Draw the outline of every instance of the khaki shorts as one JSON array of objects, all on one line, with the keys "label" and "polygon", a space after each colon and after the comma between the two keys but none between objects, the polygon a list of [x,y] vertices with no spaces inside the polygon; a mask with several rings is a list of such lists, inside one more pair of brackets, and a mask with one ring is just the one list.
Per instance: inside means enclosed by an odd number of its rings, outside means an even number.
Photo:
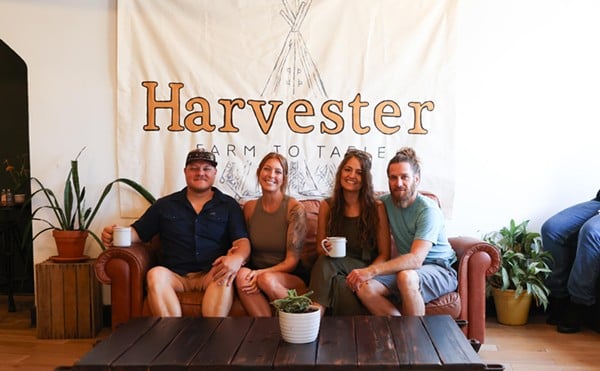
[{"label": "khaki shorts", "polygon": [[210,275],[206,272],[189,272],[185,276],[181,276],[175,273],[174,274],[178,276],[184,287],[184,292],[191,291],[204,291],[210,282]]}]

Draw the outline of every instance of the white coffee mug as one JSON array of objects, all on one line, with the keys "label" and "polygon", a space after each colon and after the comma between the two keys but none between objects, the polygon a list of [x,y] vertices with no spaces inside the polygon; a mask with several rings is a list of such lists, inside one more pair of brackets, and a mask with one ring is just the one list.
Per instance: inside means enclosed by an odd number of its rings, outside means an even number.
[{"label": "white coffee mug", "polygon": [[127,247],[131,245],[131,228],[129,227],[113,227],[113,246],[122,247]]},{"label": "white coffee mug", "polygon": [[[339,257],[345,257],[346,253],[346,237],[327,237],[321,241],[321,246],[322,248],[328,256],[336,258]],[[329,250],[325,247],[324,243],[327,239],[331,245],[331,249]]]}]

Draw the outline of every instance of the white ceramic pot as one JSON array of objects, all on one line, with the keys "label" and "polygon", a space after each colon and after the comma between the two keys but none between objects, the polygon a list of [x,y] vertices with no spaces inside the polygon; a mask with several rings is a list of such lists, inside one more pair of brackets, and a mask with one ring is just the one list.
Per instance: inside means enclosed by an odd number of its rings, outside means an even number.
[{"label": "white ceramic pot", "polygon": [[290,343],[299,344],[309,343],[315,341],[318,335],[320,325],[321,315],[317,307],[310,307],[316,309],[312,312],[302,313],[288,313],[279,311],[279,320],[281,333],[283,340]]}]

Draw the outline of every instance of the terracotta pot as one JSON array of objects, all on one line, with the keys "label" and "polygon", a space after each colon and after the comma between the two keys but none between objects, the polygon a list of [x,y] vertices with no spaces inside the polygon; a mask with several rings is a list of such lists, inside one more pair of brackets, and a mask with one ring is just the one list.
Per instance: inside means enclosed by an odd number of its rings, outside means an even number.
[{"label": "terracotta pot", "polygon": [[53,234],[57,247],[58,257],[64,259],[76,259],[84,257],[83,253],[85,248],[85,243],[88,236],[88,231],[57,230],[53,230]]}]

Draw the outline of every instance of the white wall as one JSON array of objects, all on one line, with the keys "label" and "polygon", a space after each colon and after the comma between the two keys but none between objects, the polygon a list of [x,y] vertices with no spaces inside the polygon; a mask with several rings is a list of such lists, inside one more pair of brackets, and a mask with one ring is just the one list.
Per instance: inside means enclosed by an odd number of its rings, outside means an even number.
[{"label": "white wall", "polygon": [[510,218],[531,220],[531,227],[538,230],[545,219],[568,205],[592,198],[600,187],[600,154],[599,150],[600,126],[597,112],[600,81],[600,57],[597,46],[600,27],[597,20],[600,15],[600,3],[593,1],[522,0],[500,1],[465,0],[460,2],[458,70],[457,83],[457,165],[455,211],[449,229],[454,234],[480,234],[505,224]]},{"label": "white wall", "polygon": [[[453,217],[448,221],[449,235],[478,235],[506,224],[510,218],[531,220],[531,228],[538,229],[543,221],[553,213],[572,203],[591,198],[600,187],[599,121],[595,110],[600,82],[600,59],[597,52],[600,12],[600,1],[519,0],[499,1],[463,0],[459,2],[459,31],[458,36],[456,194]],[[116,0],[0,0],[0,37],[27,62],[29,70],[29,96],[32,173],[54,189],[63,183],[69,162],[83,146],[87,147],[81,159],[81,175],[91,195],[97,196],[106,183],[116,177]],[[49,235],[35,242],[35,261],[39,262],[56,253]],[[117,210],[106,206],[94,226],[99,232],[104,225],[119,221]],[[96,256],[100,250],[89,240],[86,254]]]}]

